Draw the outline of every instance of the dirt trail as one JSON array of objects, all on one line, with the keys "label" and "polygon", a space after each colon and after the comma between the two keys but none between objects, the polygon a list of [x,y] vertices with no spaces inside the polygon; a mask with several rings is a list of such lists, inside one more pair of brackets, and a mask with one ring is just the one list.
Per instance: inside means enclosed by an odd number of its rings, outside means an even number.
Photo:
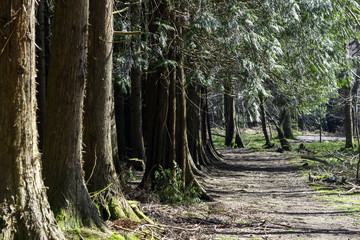
[{"label": "dirt trail", "polygon": [[215,201],[207,203],[211,207],[206,208],[198,207],[181,207],[175,208],[150,204],[144,206],[143,210],[149,215],[162,223],[179,227],[168,230],[172,233],[167,239],[290,239],[308,239],[337,240],[360,239],[360,212],[349,212],[319,198],[314,197],[317,193],[306,185],[306,179],[296,172],[297,167],[290,164],[290,160],[285,158],[283,153],[256,153],[246,150],[221,150],[224,155],[224,163],[209,170],[209,175],[201,181]]}]

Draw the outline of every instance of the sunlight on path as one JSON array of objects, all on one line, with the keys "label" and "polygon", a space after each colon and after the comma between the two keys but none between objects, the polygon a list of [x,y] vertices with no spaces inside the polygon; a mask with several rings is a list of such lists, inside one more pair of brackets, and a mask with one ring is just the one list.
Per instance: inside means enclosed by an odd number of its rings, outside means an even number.
[{"label": "sunlight on path", "polygon": [[306,185],[306,179],[296,172],[296,166],[291,166],[286,156],[278,153],[252,153],[248,151],[231,149],[221,151],[225,156],[225,163],[212,170],[208,179],[204,179],[204,183],[209,192],[217,202],[221,202],[223,208],[238,214],[233,221],[249,223],[238,228],[227,228],[219,229],[217,233],[219,237],[213,239],[321,239],[325,240],[360,239],[360,220],[359,213],[350,212],[339,208],[315,197],[317,193]]}]

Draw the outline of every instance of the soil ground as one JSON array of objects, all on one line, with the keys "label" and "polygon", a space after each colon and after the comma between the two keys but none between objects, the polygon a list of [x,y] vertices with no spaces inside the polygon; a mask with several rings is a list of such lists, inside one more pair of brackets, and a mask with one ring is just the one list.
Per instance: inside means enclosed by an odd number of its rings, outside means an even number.
[{"label": "soil ground", "polygon": [[224,149],[219,151],[224,155],[224,161],[208,170],[207,176],[199,179],[209,194],[213,197],[215,201],[186,206],[169,206],[156,203],[141,203],[141,210],[154,220],[162,224],[161,229],[163,239],[296,239],[346,240],[351,239],[360,239],[360,212],[342,208],[322,198],[319,193],[308,186],[308,180],[302,175],[298,171],[302,163],[295,163],[285,154],[270,152],[259,153],[244,149]]}]

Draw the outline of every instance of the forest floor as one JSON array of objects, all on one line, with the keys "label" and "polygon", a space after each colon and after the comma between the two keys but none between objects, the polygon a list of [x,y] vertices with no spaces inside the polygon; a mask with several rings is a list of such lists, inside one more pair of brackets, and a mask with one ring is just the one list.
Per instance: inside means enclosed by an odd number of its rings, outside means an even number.
[{"label": "forest floor", "polygon": [[335,193],[336,201],[331,200],[331,196],[325,197],[322,193],[309,186],[309,180],[300,171],[304,162],[295,159],[291,154],[278,153],[274,151],[264,152],[257,152],[247,149],[219,149],[224,156],[223,162],[207,170],[207,176],[199,179],[214,201],[187,206],[169,206],[154,202],[141,204],[142,211],[156,222],[161,223],[159,228],[162,233],[158,238],[169,239],[294,239],[320,239],[325,240],[360,239],[360,208],[347,205],[339,204],[339,200],[350,196],[357,199],[357,205],[360,199],[359,192],[354,191]]}]

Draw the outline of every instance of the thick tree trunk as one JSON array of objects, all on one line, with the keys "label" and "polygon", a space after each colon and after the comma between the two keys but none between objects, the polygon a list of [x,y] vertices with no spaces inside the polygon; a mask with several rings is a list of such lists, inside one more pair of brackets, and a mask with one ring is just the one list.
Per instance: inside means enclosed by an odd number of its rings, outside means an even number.
[{"label": "thick tree trunk", "polygon": [[36,73],[35,66],[35,0],[29,0],[19,1],[3,0],[0,3],[0,50],[0,97],[1,101],[0,106],[0,211],[0,239],[65,239],[56,222],[47,200],[46,191],[42,181],[40,156],[38,148],[38,134],[36,126],[36,92],[35,77]]},{"label": "thick tree trunk", "polygon": [[235,118],[234,99],[233,95],[232,84],[230,83],[225,83],[224,86],[225,90],[224,97],[224,105],[225,125],[225,145],[227,146],[231,146],[235,133]]},{"label": "thick tree trunk", "polygon": [[114,103],[112,83],[112,49],[113,29],[112,0],[105,0],[103,1],[90,1],[90,21],[88,62],[87,93],[84,105],[84,146],[85,144],[84,163],[85,179],[87,179],[88,190],[92,193],[91,197],[96,202],[101,215],[105,220],[112,219],[116,219],[120,217],[128,217],[139,220],[122,194],[120,182],[117,176],[113,161],[112,140],[112,112]]},{"label": "thick tree trunk", "polygon": [[37,87],[38,111],[37,109],[38,122],[39,142],[40,150],[42,149],[44,126],[45,119],[46,97],[46,83],[48,68],[48,49],[49,45],[47,36],[49,35],[48,28],[48,4],[46,0],[42,0],[38,2],[37,15],[37,20],[38,24],[36,26],[36,43],[38,47],[36,50],[37,54],[37,73],[36,77]]},{"label": "thick tree trunk", "polygon": [[88,1],[84,0],[75,1],[69,0],[57,0],[55,4],[55,16],[51,48],[51,54],[47,92],[47,103],[43,154],[45,183],[49,188],[48,195],[51,206],[62,227],[69,227],[74,228],[85,226],[106,228],[91,200],[83,179],[82,160],[83,102],[86,72],[88,34]]}]

